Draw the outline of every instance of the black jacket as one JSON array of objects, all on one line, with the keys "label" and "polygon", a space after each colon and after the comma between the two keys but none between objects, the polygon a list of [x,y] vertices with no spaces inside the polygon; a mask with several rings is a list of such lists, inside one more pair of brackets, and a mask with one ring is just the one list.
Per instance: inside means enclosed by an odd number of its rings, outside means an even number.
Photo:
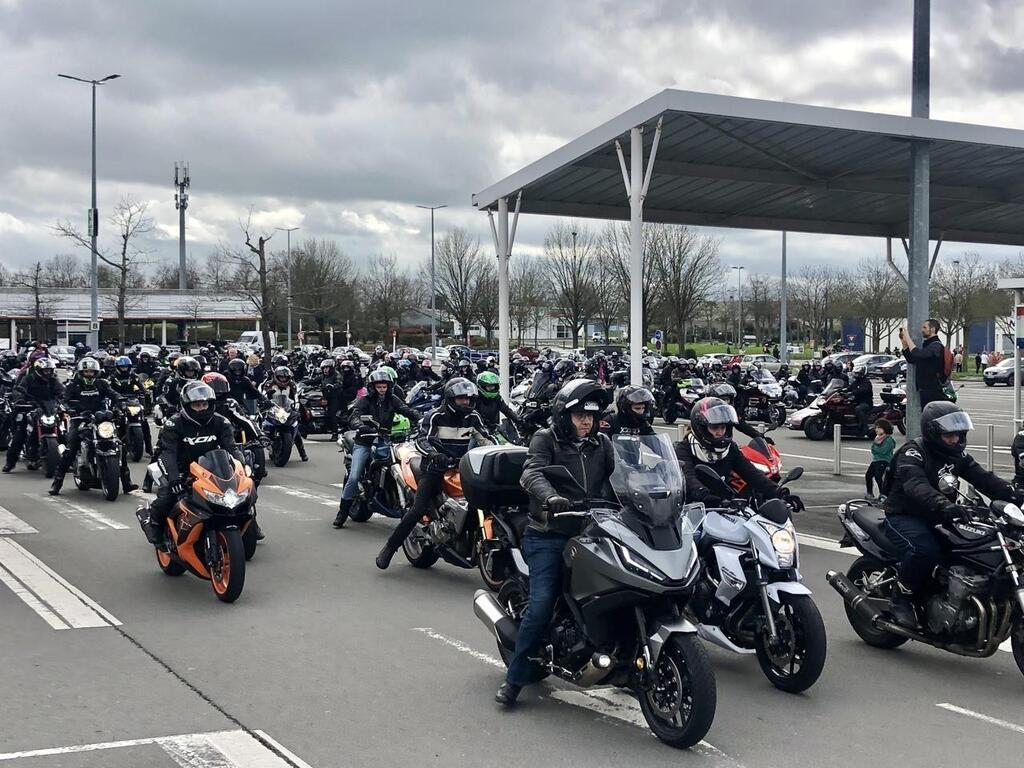
[{"label": "black jacket", "polygon": [[183,475],[187,475],[191,463],[212,450],[222,448],[240,461],[244,460],[234,440],[232,424],[224,416],[214,413],[210,421],[202,425],[195,423],[183,414],[177,413],[166,420],[160,435],[160,449],[158,462],[169,484],[179,481]]},{"label": "black jacket", "polygon": [[518,422],[518,416],[513,410],[500,396],[492,398],[480,396],[477,401],[475,410],[481,417],[486,425],[490,427],[497,427],[500,422],[500,416],[503,415],[510,420],[514,422]]},{"label": "black jacket", "polygon": [[144,390],[138,379],[134,374],[130,374],[127,378],[123,378],[116,376],[110,379],[110,386],[120,395],[124,397],[141,397],[145,395]]},{"label": "black jacket", "polygon": [[34,371],[30,369],[19,380],[13,391],[13,401],[18,402],[23,402],[31,404],[40,404],[61,399],[64,393],[64,386],[55,379],[45,380]]},{"label": "black jacket", "polygon": [[469,449],[471,440],[477,445],[493,444],[488,431],[479,414],[474,411],[465,416],[451,412],[446,406],[442,405],[428,414],[420,423],[417,445],[424,453],[439,452],[453,459],[460,459]]},{"label": "black jacket", "polygon": [[69,382],[64,391],[64,399],[69,409],[75,413],[89,412],[93,413],[104,410],[114,404],[119,404],[123,398],[117,393],[106,379],[97,378],[87,383],[83,382],[76,377]]},{"label": "black jacket", "polygon": [[1011,454],[1014,461],[1015,475],[1014,482],[1019,487],[1024,485],[1024,464],[1022,464],[1022,456],[1024,456],[1024,431],[1018,431],[1015,435],[1011,445]]},{"label": "black jacket", "polygon": [[250,378],[246,376],[227,376],[230,389],[229,397],[234,400],[244,408],[246,408],[247,401],[254,400],[263,408],[267,408],[270,404],[270,400],[261,392]]},{"label": "black jacket", "polygon": [[852,380],[846,390],[852,397],[855,404],[860,404],[865,403],[869,405],[873,404],[873,385],[866,375]]},{"label": "black jacket", "polygon": [[621,413],[617,413],[607,420],[610,427],[602,432],[612,437],[621,433],[630,434],[648,435],[655,434],[655,430],[651,424],[645,422],[638,428],[632,419],[624,419]]},{"label": "black jacket", "polygon": [[956,502],[940,493],[938,489],[938,476],[948,472],[970,483],[987,496],[999,500],[1013,500],[1014,494],[1012,486],[981,466],[968,454],[956,457],[936,453],[930,450],[924,440],[918,439],[906,443],[898,449],[893,459],[893,474],[890,492],[883,505],[887,515],[908,515],[922,518],[931,524],[938,524],[948,519],[956,506]]},{"label": "black jacket", "polygon": [[[573,517],[556,518],[545,522],[547,515],[544,505],[551,496],[559,495],[572,500],[581,501],[587,498],[614,498],[608,483],[615,466],[615,455],[610,439],[600,433],[579,443],[561,438],[549,427],[537,431],[531,441],[520,483],[530,498],[530,527],[538,531],[573,536],[579,533],[583,518]],[[585,490],[584,495],[576,487],[563,487],[548,480],[543,473],[543,469],[552,466],[564,466]]]},{"label": "black jacket", "polygon": [[396,414],[401,414],[407,417],[414,425],[421,420],[421,414],[408,406],[394,394],[389,394],[382,397],[374,389],[366,395],[357,399],[351,413],[350,425],[357,433],[355,442],[370,446],[378,433],[376,429],[371,430],[362,423],[362,417],[366,415],[370,416],[383,428],[390,428]]},{"label": "black jacket", "polygon": [[908,363],[915,366],[916,378],[916,390],[921,391],[933,391],[941,389],[945,381],[943,374],[945,348],[937,335],[925,339],[923,344],[912,349],[904,349],[903,354]]},{"label": "black jacket", "polygon": [[752,492],[763,498],[777,498],[779,488],[761,472],[755,468],[743,454],[737,444],[732,443],[723,457],[715,462],[705,461],[694,452],[688,436],[675,444],[675,450],[685,479],[687,502],[703,502],[707,496],[717,496],[715,491],[707,488],[696,475],[696,467],[701,464],[705,464],[713,469],[717,475],[727,482],[730,474],[734,472],[749,485]]}]

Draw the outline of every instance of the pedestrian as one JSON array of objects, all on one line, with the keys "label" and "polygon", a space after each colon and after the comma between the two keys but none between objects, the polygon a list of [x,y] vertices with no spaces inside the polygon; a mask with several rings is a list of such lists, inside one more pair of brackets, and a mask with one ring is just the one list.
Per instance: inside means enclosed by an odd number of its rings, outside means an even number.
[{"label": "pedestrian", "polygon": [[903,355],[910,365],[914,366],[916,374],[915,384],[920,398],[920,404],[922,408],[929,403],[935,401],[942,401],[947,399],[943,389],[946,379],[944,368],[945,360],[945,349],[938,336],[941,328],[940,321],[930,317],[922,325],[921,331],[923,340],[921,347],[916,345],[905,328],[901,327],[899,336],[903,349]]},{"label": "pedestrian", "polygon": [[892,356],[893,354],[892,350],[890,346],[885,347],[885,354],[889,356]]},{"label": "pedestrian", "polygon": [[955,370],[959,373],[963,373],[963,352],[959,350],[955,353],[954,358]]},{"label": "pedestrian", "polygon": [[975,358],[975,375],[981,372],[982,361],[982,357],[981,353],[976,353]]},{"label": "pedestrian", "polygon": [[989,355],[987,351],[983,351],[981,354],[981,365],[982,371],[989,366]]},{"label": "pedestrian", "polygon": [[[886,471],[895,451],[895,441],[892,435],[894,430],[891,422],[884,418],[879,418],[873,426],[875,434],[871,447],[872,460],[865,474],[866,498],[873,500],[881,500],[883,491]],[[873,495],[873,483],[877,484],[879,492],[878,498]]]},{"label": "pedestrian", "polygon": [[776,343],[773,348],[772,353],[772,354],[776,359],[780,359],[780,349],[778,344]]}]

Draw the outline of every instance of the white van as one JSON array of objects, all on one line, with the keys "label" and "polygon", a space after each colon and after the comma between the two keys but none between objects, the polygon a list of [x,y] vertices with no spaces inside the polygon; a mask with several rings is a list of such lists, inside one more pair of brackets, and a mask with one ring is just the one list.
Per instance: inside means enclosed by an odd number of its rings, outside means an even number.
[{"label": "white van", "polygon": [[[245,331],[241,333],[237,341],[257,350],[262,350],[263,346],[263,332],[254,330],[252,331]],[[271,331],[269,334],[271,347],[276,347],[277,343],[276,332]]]}]

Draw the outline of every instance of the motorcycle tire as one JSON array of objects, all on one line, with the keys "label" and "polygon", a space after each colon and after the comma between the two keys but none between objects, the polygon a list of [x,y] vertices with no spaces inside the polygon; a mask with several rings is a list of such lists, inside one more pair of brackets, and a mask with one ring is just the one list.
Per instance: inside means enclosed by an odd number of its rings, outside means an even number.
[{"label": "motorcycle tire", "polygon": [[[650,729],[663,743],[678,749],[686,749],[699,743],[708,732],[714,719],[717,702],[716,679],[707,651],[694,634],[674,634],[665,643],[654,667],[655,683],[647,690],[637,691],[641,710]],[[687,698],[685,702],[671,699]]]},{"label": "motorcycle tire", "polygon": [[431,546],[420,543],[421,539],[416,535],[418,532],[415,528],[411,534],[404,540],[402,546],[403,552],[411,565],[416,568],[427,569],[433,566],[439,558],[438,552]]},{"label": "motorcycle tire", "polygon": [[1011,647],[1014,659],[1021,673],[1024,674],[1024,620],[1018,617],[1016,624],[1011,634]]},{"label": "motorcycle tire", "polygon": [[271,448],[271,459],[273,464],[277,467],[284,467],[289,461],[291,454],[293,445],[293,441],[281,435],[277,435],[274,439]]},{"label": "motorcycle tire", "polygon": [[804,420],[803,429],[805,436],[811,440],[816,441],[825,440],[828,436],[828,426],[827,421],[822,415],[808,417]]},{"label": "motorcycle tire", "polygon": [[246,528],[242,534],[242,540],[244,548],[244,556],[246,561],[250,561],[255,555],[257,548],[256,525],[254,519],[251,524]]},{"label": "motorcycle tire", "polygon": [[493,592],[499,593],[507,580],[510,573],[510,555],[508,550],[502,550],[492,553],[489,567],[483,553],[483,545],[484,539],[481,532],[477,538],[477,565],[482,579],[486,587]]},{"label": "motorcycle tire", "polygon": [[144,452],[144,439],[141,426],[137,425],[131,425],[128,431],[128,455],[131,462],[136,463],[141,462]]},{"label": "motorcycle tire", "polygon": [[898,430],[901,435],[906,435],[906,427],[904,422],[902,419],[896,422],[896,426]]},{"label": "motorcycle tire", "polygon": [[[867,644],[877,648],[888,649],[894,649],[908,642],[909,638],[893,634],[866,624],[854,610],[844,601],[844,605],[849,622],[856,633]],[[853,563],[847,573],[847,578],[859,588],[873,597],[888,599],[891,592],[891,586],[868,591],[866,581],[867,577],[889,568],[870,557],[862,556]]]},{"label": "motorcycle tire", "polygon": [[349,513],[349,519],[355,522],[361,523],[365,523],[371,518],[373,513],[368,502],[364,496],[360,495],[354,501]]},{"label": "motorcycle tire", "polygon": [[57,439],[53,436],[43,437],[43,446],[41,451],[44,469],[44,474],[47,479],[53,478],[60,463],[60,454],[58,447]]},{"label": "motorcycle tire", "polygon": [[[782,593],[780,610],[775,615],[776,630],[779,635],[779,646],[770,647],[767,631],[758,632],[756,639],[755,651],[763,673],[777,689],[791,693],[800,693],[811,687],[818,679],[823,669],[827,653],[827,638],[822,618],[812,598],[807,595],[795,595]],[[787,655],[788,659],[781,656],[780,651]]]},{"label": "motorcycle tire", "polygon": [[99,485],[103,492],[106,500],[111,501],[116,500],[121,490],[120,481],[120,469],[118,460],[116,456],[101,456],[99,459]]},{"label": "motorcycle tire", "polygon": [[772,407],[771,414],[772,412],[772,424],[776,427],[782,427],[785,423],[787,417],[786,408],[780,404]]},{"label": "motorcycle tire", "polygon": [[236,528],[216,531],[216,540],[220,550],[221,561],[220,566],[211,573],[211,583],[213,590],[220,601],[227,603],[232,603],[237,600],[243,590],[245,578],[245,551],[241,534]]},{"label": "motorcycle tire", "polygon": [[155,548],[158,564],[164,574],[173,577],[181,576],[186,572],[186,568],[178,562],[172,559],[168,553],[161,549]]}]

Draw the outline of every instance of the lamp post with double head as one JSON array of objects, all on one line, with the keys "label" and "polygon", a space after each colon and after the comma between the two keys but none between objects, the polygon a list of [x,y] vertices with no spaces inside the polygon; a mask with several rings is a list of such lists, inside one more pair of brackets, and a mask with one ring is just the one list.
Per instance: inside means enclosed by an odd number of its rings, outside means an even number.
[{"label": "lamp post with double head", "polygon": [[291,232],[298,230],[300,227],[291,227],[287,228],[275,227],[276,231],[286,231],[287,245],[286,272],[287,308],[287,348],[289,352],[293,351],[292,338],[292,314],[293,300],[291,270],[291,260],[290,237]]},{"label": "lamp post with double head", "polygon": [[435,215],[435,211],[447,207],[447,205],[417,205],[418,208],[429,210],[431,215],[431,303],[430,307],[431,313],[430,321],[431,325],[431,344],[432,352],[436,355],[437,340],[436,327],[436,289],[435,266],[435,230],[434,225]]}]

